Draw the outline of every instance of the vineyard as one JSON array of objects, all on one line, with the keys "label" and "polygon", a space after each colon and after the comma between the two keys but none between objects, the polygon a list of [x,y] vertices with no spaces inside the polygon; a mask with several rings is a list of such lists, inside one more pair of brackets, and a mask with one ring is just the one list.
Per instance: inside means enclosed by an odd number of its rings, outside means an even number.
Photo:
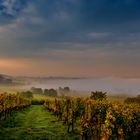
[{"label": "vineyard", "polygon": [[22,109],[30,105],[31,105],[31,101],[29,99],[23,98],[19,96],[13,94],[9,94],[3,93],[5,94],[0,94],[0,120],[4,120],[3,119],[5,120],[9,117],[11,116],[13,111]]},{"label": "vineyard", "polygon": [[88,98],[84,99],[85,98],[76,98],[72,97],[74,98],[58,99],[48,98],[46,101],[44,105],[48,110],[53,112],[58,118],[59,121],[63,121],[63,125],[67,125],[67,132],[74,132],[77,130],[81,136],[81,140],[94,140],[92,139],[99,140],[116,139],[120,140],[120,139],[124,140],[126,139],[135,140],[139,139],[140,135],[140,106],[137,104],[129,104],[111,103],[105,99],[101,101],[97,100],[93,100]]},{"label": "vineyard", "polygon": [[[43,119],[42,124],[46,126],[45,131],[43,127],[40,131],[47,135],[46,133],[48,128],[48,123],[55,125],[50,122],[54,115],[55,121],[52,122],[59,122],[59,127],[63,127],[62,132],[66,131],[65,133],[72,135],[78,135],[78,139],[85,140],[138,140],[140,136],[140,105],[137,103],[128,103],[130,104],[125,103],[111,102],[105,98],[101,100],[88,98],[69,97],[61,98],[46,97],[42,100],[35,101],[34,99],[30,99],[24,98],[20,96],[12,94],[8,94],[4,94],[0,94],[0,122],[7,120],[13,116],[15,111],[18,112],[31,105],[31,107],[34,111],[34,113],[27,115],[27,122],[30,117],[31,125],[37,122],[37,119]],[[50,116],[49,118],[50,120],[44,120],[44,116]],[[37,107],[39,112],[43,111],[42,112],[42,116],[37,113]],[[53,132],[58,129],[54,126],[53,126]],[[39,109],[38,105],[42,106],[44,109]],[[33,128],[27,128],[30,132]],[[32,117],[36,114],[36,118]],[[39,120],[38,125],[41,125]],[[32,134],[31,132],[28,134]],[[31,121],[34,120],[34,122]]]}]

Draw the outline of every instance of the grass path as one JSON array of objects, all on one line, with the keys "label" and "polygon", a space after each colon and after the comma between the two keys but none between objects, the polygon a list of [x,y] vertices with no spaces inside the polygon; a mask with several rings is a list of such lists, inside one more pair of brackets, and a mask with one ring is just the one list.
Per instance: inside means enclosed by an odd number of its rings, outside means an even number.
[{"label": "grass path", "polygon": [[49,112],[45,110],[43,106],[37,105],[33,106],[32,106],[22,111],[15,113],[15,115],[8,120],[3,126],[4,127],[0,127],[0,140],[78,140],[79,138],[79,136],[75,134],[67,134],[67,127],[63,125],[62,126],[62,122],[58,122],[56,117],[54,116]]}]

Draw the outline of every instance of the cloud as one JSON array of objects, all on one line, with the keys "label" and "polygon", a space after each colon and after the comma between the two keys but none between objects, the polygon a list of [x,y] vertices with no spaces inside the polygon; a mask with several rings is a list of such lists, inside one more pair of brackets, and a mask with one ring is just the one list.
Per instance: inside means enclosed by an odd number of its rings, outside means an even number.
[{"label": "cloud", "polygon": [[[118,37],[123,38],[128,34],[132,32],[139,32],[138,26],[140,22],[139,17],[140,9],[136,6],[140,3],[136,0],[132,1],[119,1],[121,0],[111,2],[108,0],[101,0],[89,1],[81,0],[73,1],[65,0],[59,1],[53,0],[55,1],[47,0],[49,1],[44,0],[40,1],[41,0],[28,1],[28,6],[27,4],[25,9],[25,4],[21,4],[21,1],[11,0],[13,1],[6,0],[7,5],[11,5],[6,8],[8,14],[8,11],[16,11],[13,7],[16,2],[21,12],[19,16],[12,22],[18,22],[18,30],[28,30],[34,33],[33,37],[29,38],[25,36],[24,40],[28,42],[28,40],[35,41],[37,40],[41,42],[84,42],[92,42],[90,43],[97,42],[109,42],[109,40],[113,40]],[[17,32],[17,37],[20,33]],[[36,35],[34,34],[36,31]]]},{"label": "cloud", "polygon": [[20,12],[27,2],[27,0],[21,1],[23,0],[1,0],[0,3],[0,15],[2,16],[3,15],[11,17],[14,17]]},{"label": "cloud", "polygon": [[139,26],[140,22],[140,16],[139,18],[140,11],[139,7],[140,1],[136,0],[119,0],[115,1],[105,0],[62,0],[61,1],[55,0],[23,0],[0,0],[0,45],[0,55],[2,59],[7,58],[11,59],[18,58],[26,58],[34,60],[37,59],[41,61],[47,60],[55,62],[63,62],[63,67],[66,61],[71,64],[75,62],[77,64],[87,67],[99,66],[103,69],[104,64],[113,69],[114,65],[123,67],[124,69],[124,65],[130,68],[133,66],[137,67],[139,70],[139,65],[138,61],[140,58],[139,53],[140,51],[139,46],[140,30]]}]

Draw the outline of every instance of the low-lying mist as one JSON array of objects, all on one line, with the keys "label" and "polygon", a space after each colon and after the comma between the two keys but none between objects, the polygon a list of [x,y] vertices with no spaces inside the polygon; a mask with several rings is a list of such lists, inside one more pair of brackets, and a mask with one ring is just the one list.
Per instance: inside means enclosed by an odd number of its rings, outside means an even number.
[{"label": "low-lying mist", "polygon": [[0,91],[9,91],[28,90],[32,87],[36,87],[44,89],[46,88],[48,89],[52,88],[57,89],[60,87],[66,87],[66,86],[70,87],[71,90],[78,91],[80,96],[80,92],[82,96],[83,95],[86,95],[92,91],[97,91],[95,90],[106,92],[109,94],[107,95],[124,95],[135,96],[139,94],[140,94],[140,79],[136,79],[120,78],[79,78],[75,79],[71,78],[33,78],[25,78],[21,80],[23,80],[25,84],[21,85],[22,84],[18,85],[0,86]]},{"label": "low-lying mist", "polygon": [[82,79],[52,79],[44,81],[32,81],[30,86],[39,87],[44,89],[45,88],[53,88],[57,89],[60,87],[62,87],[69,86],[72,90],[81,91],[81,94],[93,91],[98,90],[106,92],[111,95],[124,95],[135,96],[139,94],[140,92],[140,79],[132,79],[114,78],[84,78]]}]

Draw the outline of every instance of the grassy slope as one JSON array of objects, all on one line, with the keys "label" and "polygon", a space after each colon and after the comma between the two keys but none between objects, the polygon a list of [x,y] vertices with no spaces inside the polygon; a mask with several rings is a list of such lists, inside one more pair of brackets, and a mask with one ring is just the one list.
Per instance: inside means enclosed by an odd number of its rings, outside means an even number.
[{"label": "grassy slope", "polygon": [[51,114],[51,113],[45,110],[43,106],[35,105],[37,106],[32,106],[27,109],[26,109],[15,114],[14,117],[13,117],[4,124],[3,124],[4,126],[0,128],[0,140],[2,139],[5,140],[66,140],[74,140],[79,139],[79,136],[75,134],[67,134],[67,127],[63,125],[62,126],[62,122],[58,122],[56,117],[52,115]]}]

